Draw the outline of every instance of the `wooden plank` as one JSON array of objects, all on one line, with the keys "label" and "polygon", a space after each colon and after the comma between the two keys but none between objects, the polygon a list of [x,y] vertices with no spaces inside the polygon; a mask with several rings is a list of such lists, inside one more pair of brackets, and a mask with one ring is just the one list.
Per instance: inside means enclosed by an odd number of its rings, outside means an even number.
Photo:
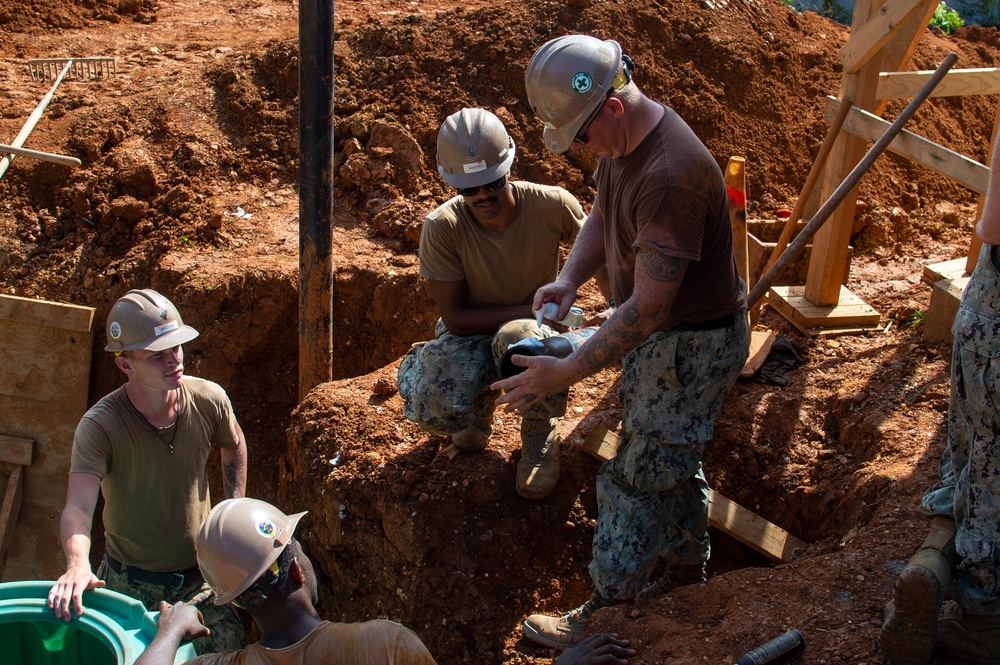
[{"label": "wooden plank", "polygon": [[[906,70],[924,34],[938,4],[939,0],[922,0],[921,8],[914,12],[891,40],[883,47],[880,71],[885,72],[893,72]],[[875,107],[868,109],[880,118],[884,113],[888,100],[877,100]]]},{"label": "wooden plank", "polygon": [[[808,544],[784,530],[709,488],[709,525],[733,537],[775,561],[780,562],[790,561],[796,551],[804,550]],[[583,447],[585,451],[602,461],[606,461],[614,457],[620,441],[618,435],[601,426],[596,426],[589,433]]]},{"label": "wooden plank", "polygon": [[[34,451],[30,465],[23,468],[23,491],[17,535],[10,543],[2,576],[3,582],[30,579],[56,579],[65,569],[59,532],[59,517],[65,502],[66,482],[75,427],[87,409],[94,332],[79,328],[93,321],[94,308],[0,296],[0,433],[6,436],[34,440]],[[0,464],[2,470],[10,464]]]},{"label": "wooden plank", "polygon": [[34,450],[34,440],[0,435],[0,462],[28,466],[32,463],[32,459]]},{"label": "wooden plank", "polygon": [[923,6],[922,0],[887,0],[864,24],[860,29],[855,30],[853,26],[848,40],[840,50],[844,73],[849,74],[856,72],[881,51],[882,47],[894,37],[898,31],[906,25],[909,18]]},{"label": "wooden plank", "polygon": [[814,304],[805,296],[805,287],[791,286],[775,286],[770,289],[768,296],[768,303],[793,323],[807,329],[820,327],[827,328],[878,326],[881,315],[842,285],[837,305],[820,306]]},{"label": "wooden plank", "polygon": [[924,267],[922,274],[922,281],[930,285],[932,285],[943,279],[954,279],[960,277],[967,276],[966,267],[966,257],[960,257],[960,258],[928,265]]},{"label": "wooden plank", "polygon": [[740,378],[751,378],[764,363],[776,338],[775,334],[765,331],[752,331],[751,335],[749,356],[740,374]]},{"label": "wooden plank", "polygon": [[9,547],[12,540],[20,509],[22,496],[22,474],[23,466],[15,465],[8,478],[2,504],[0,504],[0,575],[4,572]]},{"label": "wooden plank", "polygon": [[[978,162],[939,145],[904,129],[893,140],[886,149],[949,177],[966,187],[981,194],[987,190],[989,179],[989,168]],[[890,123],[868,112],[855,108],[850,111],[844,125],[844,131],[868,141],[876,141],[884,134]],[[831,120],[841,102],[834,97],[827,97],[826,118]]]},{"label": "wooden plank", "polygon": [[746,189],[745,166],[745,158],[734,156],[729,159],[724,176],[729,203],[729,210],[732,229],[732,242],[739,275],[750,289],[750,278],[748,272],[748,261],[746,205],[747,194]]},{"label": "wooden plank", "polygon": [[49,301],[37,300],[5,295],[0,295],[0,319],[46,327],[89,333],[92,327],[94,312],[94,308],[80,306]]},{"label": "wooden plank", "polygon": [[952,279],[943,279],[933,285],[932,292],[923,331],[923,337],[928,340],[935,341],[952,341],[951,327],[958,311],[963,290],[970,280],[970,276]]},{"label": "wooden plank", "polygon": [[[818,305],[836,305],[841,286],[846,281],[844,270],[857,203],[857,188],[853,188],[812,239],[813,248],[806,281],[806,292],[810,301]],[[867,148],[867,142],[842,130],[828,158],[822,188],[816,189],[820,201],[825,201],[836,191],[863,157]],[[875,108],[875,94],[880,66],[880,57],[871,59],[854,74],[843,73],[838,98],[851,99],[857,108],[868,110]],[[869,17],[873,16],[881,3],[877,0],[856,0],[851,31],[860,30]]]},{"label": "wooden plank", "polygon": [[[996,94],[1000,93],[1000,68],[979,68],[975,69],[954,69],[948,72],[935,89],[930,93],[930,97],[942,97]],[[923,70],[915,72],[881,72],[877,92],[878,99],[912,99],[920,89],[934,73],[932,70]]]}]

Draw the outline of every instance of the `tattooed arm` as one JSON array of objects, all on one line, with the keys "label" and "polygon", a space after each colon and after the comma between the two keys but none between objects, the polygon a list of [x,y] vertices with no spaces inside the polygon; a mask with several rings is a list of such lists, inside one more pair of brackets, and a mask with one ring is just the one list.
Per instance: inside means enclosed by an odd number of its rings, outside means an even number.
[{"label": "tattooed arm", "polygon": [[221,448],[221,456],[224,493],[227,499],[232,498],[240,498],[245,496],[247,463],[247,451],[244,434],[240,426],[235,424],[238,444],[234,448]]},{"label": "tattooed arm", "polygon": [[525,372],[493,384],[490,389],[507,391],[496,401],[498,405],[506,405],[506,411],[527,409],[547,396],[558,392],[616,362],[645,339],[668,317],[687,268],[688,261],[669,256],[648,248],[639,248],[636,260],[634,291],[629,299],[618,307],[612,315],[587,342],[564,360],[545,356],[528,357],[515,355],[514,362],[529,368]]}]

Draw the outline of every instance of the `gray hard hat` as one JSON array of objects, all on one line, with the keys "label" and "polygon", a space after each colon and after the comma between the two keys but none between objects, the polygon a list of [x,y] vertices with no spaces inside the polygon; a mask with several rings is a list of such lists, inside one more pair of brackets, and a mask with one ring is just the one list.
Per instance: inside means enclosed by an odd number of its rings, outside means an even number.
[{"label": "gray hard hat", "polygon": [[630,80],[630,73],[623,60],[621,46],[614,40],[602,40],[586,35],[569,35],[552,39],[536,50],[528,64],[525,75],[525,84],[529,105],[534,113],[544,124],[543,136],[546,146],[554,152],[561,153],[569,149],[579,131],[605,101],[610,90],[620,88]]},{"label": "gray hard hat", "polygon": [[437,142],[437,170],[448,185],[459,188],[481,186],[499,179],[508,173],[515,156],[514,143],[503,124],[496,115],[484,109],[474,108],[465,108],[447,117],[439,130]]},{"label": "gray hard hat", "polygon": [[142,349],[156,352],[179,346],[199,336],[198,331],[184,323],[177,309],[170,300],[152,289],[143,289],[129,291],[115,302],[108,317],[106,330],[108,343],[104,350],[111,352],[117,352]]}]

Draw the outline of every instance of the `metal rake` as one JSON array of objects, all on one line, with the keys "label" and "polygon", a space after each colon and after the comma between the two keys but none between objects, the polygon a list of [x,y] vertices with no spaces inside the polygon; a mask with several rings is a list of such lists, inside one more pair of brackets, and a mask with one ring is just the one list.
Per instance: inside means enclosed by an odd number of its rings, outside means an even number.
[{"label": "metal rake", "polygon": [[66,77],[84,80],[103,78],[109,78],[116,75],[116,59],[108,57],[90,57],[88,58],[52,58],[32,59],[28,61],[29,69],[32,79],[37,81],[54,80],[70,62]]}]

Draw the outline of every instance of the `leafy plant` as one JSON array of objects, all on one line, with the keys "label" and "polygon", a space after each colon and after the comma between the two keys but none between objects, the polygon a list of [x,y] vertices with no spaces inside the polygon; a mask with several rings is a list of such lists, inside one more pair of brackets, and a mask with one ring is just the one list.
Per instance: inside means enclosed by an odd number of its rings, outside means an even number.
[{"label": "leafy plant", "polygon": [[960,27],[964,25],[964,21],[959,15],[957,11],[948,7],[944,1],[940,2],[930,20],[929,27],[936,27],[940,29],[947,35],[951,34]]}]

